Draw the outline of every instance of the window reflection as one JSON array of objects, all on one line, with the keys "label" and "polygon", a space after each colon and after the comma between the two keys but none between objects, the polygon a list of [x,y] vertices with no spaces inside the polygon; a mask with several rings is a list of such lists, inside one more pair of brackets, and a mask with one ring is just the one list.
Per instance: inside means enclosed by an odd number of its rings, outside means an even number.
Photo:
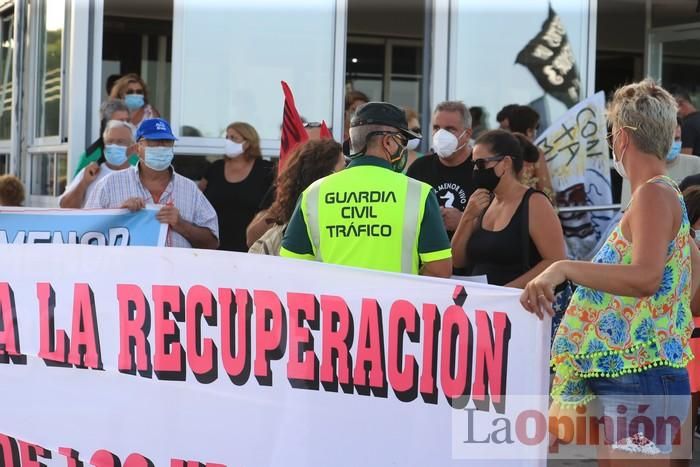
[{"label": "window reflection", "polygon": [[65,0],[51,0],[39,2],[39,8],[43,10],[39,15],[38,67],[37,116],[36,137],[59,136],[60,126],[61,83],[62,71],[62,40],[65,18]]},{"label": "window reflection", "polygon": [[454,38],[450,43],[450,98],[462,100],[469,106],[481,106],[489,116],[488,127],[498,128],[495,117],[500,109],[509,104],[531,105],[541,115],[541,128],[546,128],[566,111],[567,107],[540,86],[526,66],[515,63],[518,55],[541,31],[551,8],[560,19],[567,36],[581,81],[580,89],[585,91],[588,60],[588,19],[590,14],[589,0],[497,0],[455,0],[456,11],[452,18],[451,26],[455,29]]},{"label": "window reflection", "polygon": [[422,42],[417,40],[398,40],[381,37],[373,38],[349,37],[347,46],[346,63],[346,84],[349,89],[357,90],[366,94],[370,99],[387,101],[400,106],[405,106],[420,110],[422,75],[423,71],[422,57],[423,49]]},{"label": "window reflection", "polygon": [[673,83],[683,87],[691,94],[691,98],[697,99],[700,92],[700,84],[697,79],[700,68],[700,64],[698,60],[700,56],[700,40],[694,39],[669,41],[663,43],[662,52],[662,72],[661,83]]},{"label": "window reflection", "polygon": [[11,117],[13,90],[12,76],[13,72],[14,35],[13,33],[14,15],[11,9],[10,11],[0,15],[0,140],[9,140],[11,136]]},{"label": "window reflection", "polygon": [[65,189],[67,178],[67,154],[63,153],[36,153],[32,154],[31,165],[31,177],[30,194],[42,196],[59,196]]},{"label": "window reflection", "polygon": [[293,91],[297,107],[301,115],[312,121],[331,121],[332,111],[333,69],[335,19],[334,0],[306,0],[301,6],[294,2],[271,0],[253,2],[242,0],[210,1],[207,8],[203,8],[198,0],[182,0],[181,41],[183,47],[179,50],[182,75],[181,95],[173,97],[180,102],[180,125],[196,128],[204,137],[222,137],[229,122],[240,120],[248,122],[255,127],[263,139],[279,139],[282,120],[283,96],[280,81],[285,80]]},{"label": "window reflection", "polygon": [[54,154],[49,154],[41,153],[32,155],[32,177],[30,191],[31,195],[53,195],[54,175]]},{"label": "window reflection", "polygon": [[422,46],[394,45],[392,48],[392,71],[390,93],[390,102],[420,110],[422,71]]}]

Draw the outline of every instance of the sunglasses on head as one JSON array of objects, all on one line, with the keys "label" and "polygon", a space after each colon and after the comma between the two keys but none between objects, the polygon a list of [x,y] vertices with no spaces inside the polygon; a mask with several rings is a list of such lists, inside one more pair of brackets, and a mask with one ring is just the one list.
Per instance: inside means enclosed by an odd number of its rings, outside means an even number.
[{"label": "sunglasses on head", "polygon": [[494,155],[482,159],[478,159],[474,160],[475,169],[479,170],[483,170],[487,169],[486,164],[493,162],[499,162],[509,156],[505,155]]}]

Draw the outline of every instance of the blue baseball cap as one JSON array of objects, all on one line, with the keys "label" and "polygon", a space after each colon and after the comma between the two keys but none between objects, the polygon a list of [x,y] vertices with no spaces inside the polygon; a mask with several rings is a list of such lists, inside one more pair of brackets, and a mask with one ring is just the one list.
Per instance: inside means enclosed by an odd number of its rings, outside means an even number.
[{"label": "blue baseball cap", "polygon": [[143,138],[147,140],[178,140],[173,134],[170,125],[166,120],[159,118],[143,119],[136,132],[136,142]]}]

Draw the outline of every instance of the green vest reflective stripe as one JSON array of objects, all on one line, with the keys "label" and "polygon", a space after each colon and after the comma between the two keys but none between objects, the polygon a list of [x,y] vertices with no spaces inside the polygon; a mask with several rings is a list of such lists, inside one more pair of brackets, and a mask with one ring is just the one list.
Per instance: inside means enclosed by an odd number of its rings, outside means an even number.
[{"label": "green vest reflective stripe", "polygon": [[402,245],[401,272],[407,273],[418,272],[418,266],[417,264],[414,272],[413,257],[417,252],[419,228],[419,213],[424,209],[425,203],[425,197],[421,197],[422,191],[421,183],[416,180],[407,177],[408,184],[404,210],[404,215]]},{"label": "green vest reflective stripe", "polygon": [[307,204],[305,214],[306,225],[309,230],[309,237],[311,240],[316,260],[323,261],[320,250],[320,226],[318,216],[319,218],[319,202],[320,184],[315,182],[309,189],[305,196]]},{"label": "green vest reflective stripe", "polygon": [[431,186],[377,166],[359,166],[348,169],[315,182],[303,193],[301,207],[315,257],[318,261],[387,271],[417,274],[419,266],[418,251],[418,239],[427,197]]}]

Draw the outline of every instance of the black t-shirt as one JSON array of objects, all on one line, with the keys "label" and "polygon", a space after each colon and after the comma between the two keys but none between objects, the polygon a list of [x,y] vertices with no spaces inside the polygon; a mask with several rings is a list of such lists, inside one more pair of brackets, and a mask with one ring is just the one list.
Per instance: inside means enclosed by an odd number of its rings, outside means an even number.
[{"label": "black t-shirt", "polygon": [[685,117],[682,122],[682,130],[681,134],[682,140],[682,147],[685,148],[691,147],[693,151],[692,154],[700,157],[700,112],[693,112]]},{"label": "black t-shirt", "polygon": [[498,231],[485,230],[482,226],[482,218],[479,219],[479,224],[469,239],[467,246],[467,256],[473,265],[472,275],[486,275],[490,284],[502,286],[521,276],[539,263],[542,258],[536,246],[529,233],[529,197],[536,193],[545,196],[545,195],[530,188],[523,197],[520,204],[506,227]]},{"label": "black t-shirt", "polygon": [[220,245],[220,250],[248,252],[246,241],[246,228],[258,211],[263,197],[274,181],[273,163],[257,158],[247,178],[237,183],[229,183],[225,178],[224,170],[225,160],[219,160],[213,163],[206,173],[207,187],[204,193],[217,213],[219,225]]},{"label": "black t-shirt", "polygon": [[472,179],[473,169],[473,161],[470,157],[460,165],[453,167],[448,167],[441,163],[437,154],[430,154],[417,159],[408,169],[407,176],[429,184],[435,189],[440,206],[454,208],[464,211],[468,201],[474,190]]}]

